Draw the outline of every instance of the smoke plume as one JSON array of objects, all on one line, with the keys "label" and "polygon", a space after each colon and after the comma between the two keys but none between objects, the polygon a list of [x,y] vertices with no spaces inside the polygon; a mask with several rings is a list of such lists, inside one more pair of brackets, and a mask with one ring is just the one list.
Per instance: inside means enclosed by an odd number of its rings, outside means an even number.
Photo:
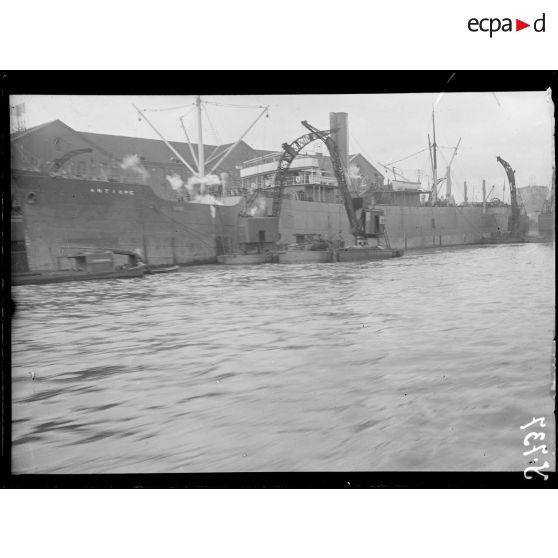
[{"label": "smoke plume", "polygon": [[121,164],[120,162],[120,167],[125,170],[130,170],[139,174],[145,181],[149,176],[148,171],[142,166],[141,161],[138,155],[134,154],[135,155],[128,155],[123,158]]},{"label": "smoke plume", "polygon": [[350,165],[348,171],[349,169],[349,174],[350,178],[354,178],[359,179],[357,178],[362,178],[360,174],[360,169],[358,166],[354,165]]},{"label": "smoke plume", "polygon": [[178,174],[174,173],[171,175],[166,175],[166,179],[174,190],[176,190],[180,188],[184,185],[184,183],[182,179]]},{"label": "smoke plume", "polygon": [[258,198],[255,202],[253,207],[249,210],[249,214],[253,217],[262,217],[266,215],[266,205],[264,200],[260,198]]}]

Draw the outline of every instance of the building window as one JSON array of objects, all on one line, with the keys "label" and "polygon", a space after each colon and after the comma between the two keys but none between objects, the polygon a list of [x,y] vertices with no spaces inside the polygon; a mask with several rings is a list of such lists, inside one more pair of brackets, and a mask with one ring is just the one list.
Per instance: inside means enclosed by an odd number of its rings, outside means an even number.
[{"label": "building window", "polygon": [[85,175],[86,171],[86,162],[82,160],[77,162],[77,174],[83,176]]}]

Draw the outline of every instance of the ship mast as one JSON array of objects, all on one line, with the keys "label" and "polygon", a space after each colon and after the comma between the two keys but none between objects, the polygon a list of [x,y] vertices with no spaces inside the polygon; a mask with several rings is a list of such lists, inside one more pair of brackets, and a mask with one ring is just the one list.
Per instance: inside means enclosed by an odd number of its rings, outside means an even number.
[{"label": "ship mast", "polygon": [[[196,169],[194,169],[174,147],[170,143],[156,127],[146,116],[145,113],[148,109],[141,110],[134,103],[133,106],[138,113],[156,133],[165,144],[186,167],[191,173],[201,181],[206,175],[206,163],[209,169],[209,174],[214,173],[217,169],[261,118],[265,114],[269,112],[269,106],[254,106],[213,103],[206,101],[202,101],[199,94],[193,104],[195,106],[197,114],[198,141],[197,160],[195,156],[195,151],[183,121],[184,116],[179,118],[180,123],[185,135]],[[243,133],[236,142],[232,144],[222,151],[217,150],[222,146],[217,146],[213,153],[205,160],[203,139],[202,104],[209,104],[224,106],[246,108],[259,108],[263,109]],[[175,110],[173,109],[150,109],[153,110]]]},{"label": "ship mast", "polygon": [[434,108],[432,111],[433,139],[432,148],[432,161],[433,181],[431,199],[432,206],[436,203],[437,199],[437,182],[438,184],[437,175],[437,147],[436,140],[435,119]]},{"label": "ship mast", "polygon": [[140,116],[142,118],[146,121],[151,128],[152,128],[165,144],[184,165],[194,174],[196,174],[194,170],[188,163],[166,139],[159,131],[154,125],[145,115],[145,111],[140,110],[135,104],[131,104],[136,110]]},{"label": "ship mast", "polygon": [[450,201],[453,205],[452,198],[452,194],[451,171],[451,166],[457,153],[461,141],[461,137],[457,144],[454,149],[454,150],[447,167],[446,178],[446,198],[449,205]]},{"label": "ship mast", "polygon": [[202,96],[198,95],[196,101],[197,112],[198,120],[198,176],[202,179],[205,175],[205,166],[204,153],[203,136],[203,132],[201,108],[201,97]]}]

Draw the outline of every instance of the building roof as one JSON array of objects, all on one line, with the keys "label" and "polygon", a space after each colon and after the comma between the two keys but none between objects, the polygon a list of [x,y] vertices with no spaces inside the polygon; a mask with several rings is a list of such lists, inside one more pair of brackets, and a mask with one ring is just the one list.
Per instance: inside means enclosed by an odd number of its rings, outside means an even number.
[{"label": "building roof", "polygon": [[34,132],[51,125],[55,123],[60,123],[65,125],[62,121],[58,120],[54,120],[41,124],[37,125],[22,131],[15,132],[10,134],[10,140],[12,141],[20,138],[30,133]]},{"label": "building roof", "polygon": [[115,157],[101,146],[88,139],[84,133],[75,130],[60,120],[56,119],[30,128],[29,129],[11,134],[10,141],[17,141],[26,136],[46,128],[56,126],[61,127],[73,135],[77,136],[86,143],[109,157]]},{"label": "building roof", "polygon": [[368,160],[366,156],[359,152],[348,156],[350,157],[349,158],[349,163],[351,163],[358,157],[360,157],[366,161],[378,174],[384,178],[385,178],[385,176],[382,171],[378,170],[377,166]]},{"label": "building roof", "polygon": [[[35,126],[24,131],[11,134],[11,140],[15,140],[49,126],[58,125],[77,135],[84,141],[107,156],[120,160],[129,155],[138,155],[145,163],[168,164],[177,158],[162,140],[145,138],[77,131],[58,119]],[[242,140],[235,148],[224,163],[225,167],[229,167],[234,163],[238,164],[253,159],[281,153],[282,151],[273,150],[255,149]],[[205,161],[215,156],[208,166],[208,170],[233,143],[229,143],[219,146],[204,144],[204,155]],[[187,142],[170,141],[171,146],[191,165],[195,167],[194,159]],[[356,157],[360,156],[382,176],[383,175],[361,152],[348,156],[351,163]],[[329,159],[329,155],[320,153],[320,156]],[[194,151],[197,157],[197,145],[193,145]]]},{"label": "building roof", "polygon": [[[86,132],[79,132],[82,137],[102,147],[118,159],[121,159],[130,154],[136,154],[144,159],[146,163],[150,162],[159,163],[168,163],[176,157],[168,147],[162,140]],[[187,143],[183,142],[169,141],[169,143],[191,166],[195,163]],[[233,144],[230,143],[219,146],[204,144],[204,157],[206,161],[213,155],[221,155]],[[233,151],[236,151],[242,144],[249,149],[253,150],[249,145],[242,141]],[[193,145],[194,151],[197,157],[197,145]]]},{"label": "building roof", "polygon": [[[54,126],[61,126],[108,157],[120,160],[129,155],[137,154],[146,164],[151,163],[167,164],[177,158],[162,140],[78,131],[73,129],[62,121],[57,119],[35,126],[23,131],[13,133],[10,137],[11,141],[16,141],[23,137],[34,133],[42,129]],[[242,162],[235,154],[242,153],[241,158],[245,160],[256,156],[259,151],[256,151],[244,141],[240,141],[238,145],[233,149],[224,163],[225,167]],[[213,159],[207,166],[209,171],[212,164],[218,161],[219,157],[233,144],[229,143],[219,146],[204,144],[204,156],[207,162],[213,155]],[[194,158],[187,143],[170,141],[171,146],[191,165],[195,167]],[[194,151],[197,158],[197,145],[193,145]]]}]

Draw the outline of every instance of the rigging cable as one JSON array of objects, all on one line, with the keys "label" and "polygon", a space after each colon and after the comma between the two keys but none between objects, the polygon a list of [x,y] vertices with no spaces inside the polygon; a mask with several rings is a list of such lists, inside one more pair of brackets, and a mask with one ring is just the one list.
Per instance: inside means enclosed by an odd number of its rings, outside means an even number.
[{"label": "rigging cable", "polygon": [[211,120],[205,104],[202,104],[202,107],[205,114],[211,130],[215,138],[216,142],[216,146],[212,151],[207,158],[209,162],[214,155],[221,147],[221,141]]},{"label": "rigging cable", "polygon": [[398,160],[387,163],[385,164],[389,167],[391,165],[398,163],[415,156],[425,151],[427,151],[428,148],[424,148],[424,149]]},{"label": "rigging cable", "polygon": [[194,105],[195,107],[195,103],[190,103],[190,104],[164,108],[155,108],[148,109],[146,108],[142,109],[141,108],[142,112],[162,112],[176,110],[183,108],[190,107]]},{"label": "rigging cable", "polygon": [[222,143],[210,117],[207,109],[206,106],[203,106],[203,110],[209,124],[209,126],[215,138],[217,144],[219,147]]},{"label": "rigging cable", "polygon": [[217,106],[229,107],[238,108],[261,108],[261,109],[265,108],[269,108],[269,104],[268,106],[262,105],[241,105],[222,103],[215,102],[209,101],[202,101],[202,104],[211,104]]},{"label": "rigging cable", "polygon": [[179,115],[179,119],[183,119],[182,120],[189,116],[195,109],[195,106],[192,106],[187,112],[180,116]]}]

